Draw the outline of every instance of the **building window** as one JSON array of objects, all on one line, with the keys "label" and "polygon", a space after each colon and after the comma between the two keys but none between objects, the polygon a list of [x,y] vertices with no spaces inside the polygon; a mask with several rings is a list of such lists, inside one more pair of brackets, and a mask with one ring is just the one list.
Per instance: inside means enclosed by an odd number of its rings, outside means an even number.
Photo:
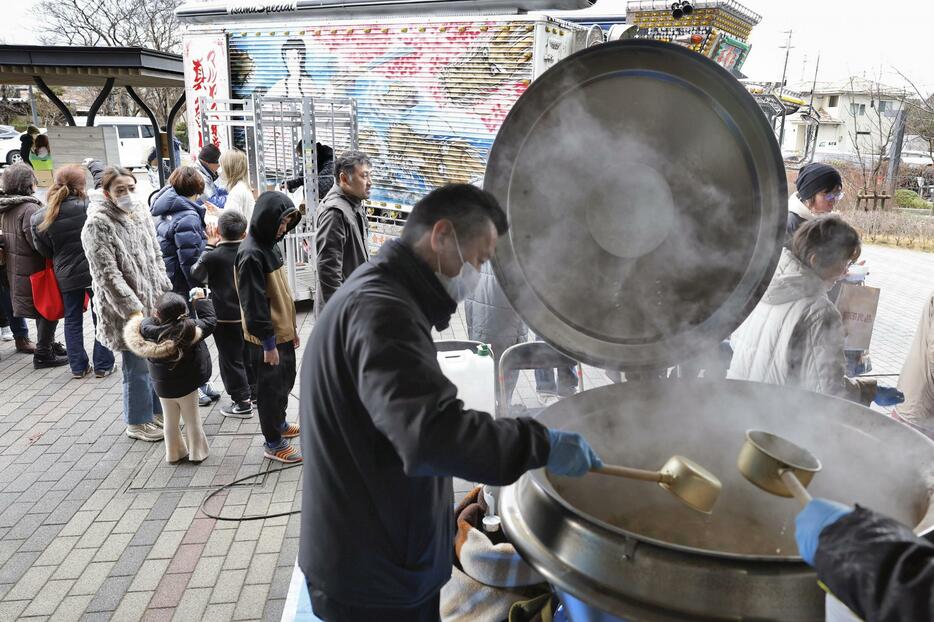
[{"label": "building window", "polygon": [[828,108],[837,108],[839,105],[839,95],[833,95],[829,97],[828,106]]},{"label": "building window", "polygon": [[884,100],[880,100],[878,106],[878,110],[881,114],[888,110],[892,110],[893,106],[892,107],[893,102]]},{"label": "building window", "polygon": [[856,136],[871,136],[871,132],[869,131],[857,131],[856,134]]},{"label": "building window", "polygon": [[866,104],[859,104],[854,102],[850,104],[850,114],[853,116],[864,116],[865,114]]}]

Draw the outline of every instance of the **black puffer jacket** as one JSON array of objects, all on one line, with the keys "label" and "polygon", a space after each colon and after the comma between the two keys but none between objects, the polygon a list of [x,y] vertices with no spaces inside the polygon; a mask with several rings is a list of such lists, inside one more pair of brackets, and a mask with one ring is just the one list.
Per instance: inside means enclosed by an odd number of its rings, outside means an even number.
[{"label": "black puffer jacket", "polygon": [[894,520],[858,506],[854,511],[821,530],[815,562],[818,577],[836,597],[866,622],[915,622],[934,620],[934,535],[923,537],[916,536],[909,528]]},{"label": "black puffer jacket", "polygon": [[241,242],[222,241],[217,247],[208,246],[191,270],[191,277],[200,284],[207,283],[211,291],[211,299],[214,304],[218,322],[239,322],[243,319],[234,276],[237,254]]},{"label": "black puffer jacket", "polygon": [[43,207],[31,217],[32,232],[36,249],[42,256],[53,259],[53,266],[60,290],[64,292],[89,288],[92,284],[87,260],[81,240],[81,232],[87,217],[87,209],[89,202],[86,197],[69,196],[61,204],[58,216],[48,229],[42,230],[39,226],[44,220],[48,207]]},{"label": "black puffer jacket", "polygon": [[31,221],[33,214],[39,210],[42,205],[39,199],[33,196],[0,195],[0,228],[3,232],[6,258],[6,269],[11,291],[14,315],[19,318],[37,319],[39,315],[33,303],[32,288],[29,276],[45,268],[45,258],[36,251],[32,234]]},{"label": "black puffer jacket", "polygon": [[204,340],[213,333],[216,326],[216,319],[213,306],[209,299],[197,300],[195,306],[197,317],[193,319],[196,325],[196,336],[193,344],[185,350],[181,360],[176,361],[179,346],[175,341],[164,339],[165,327],[158,324],[152,319],[138,315],[131,318],[124,327],[124,340],[129,350],[139,356],[147,358],[150,375],[156,395],[161,398],[178,398],[187,395],[210,380],[212,373],[211,358],[206,344]]}]

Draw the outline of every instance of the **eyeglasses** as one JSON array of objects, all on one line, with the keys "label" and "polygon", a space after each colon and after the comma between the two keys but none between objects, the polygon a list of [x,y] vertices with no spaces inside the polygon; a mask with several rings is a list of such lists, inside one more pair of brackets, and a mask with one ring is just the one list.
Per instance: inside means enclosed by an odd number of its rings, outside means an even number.
[{"label": "eyeglasses", "polygon": [[824,196],[827,201],[833,202],[837,202],[841,200],[844,196],[844,191],[840,191],[835,193],[833,192],[825,192]]}]

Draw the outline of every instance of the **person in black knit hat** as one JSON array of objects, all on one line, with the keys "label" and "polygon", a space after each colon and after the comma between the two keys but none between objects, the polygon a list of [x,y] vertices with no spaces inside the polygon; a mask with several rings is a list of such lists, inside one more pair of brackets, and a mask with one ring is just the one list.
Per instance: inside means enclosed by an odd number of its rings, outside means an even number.
[{"label": "person in black knit hat", "polygon": [[830,213],[843,196],[841,175],[835,168],[827,164],[814,162],[801,168],[795,184],[797,192],[792,194],[789,198],[789,208],[786,227],[786,247],[796,231],[803,223],[822,215]]}]

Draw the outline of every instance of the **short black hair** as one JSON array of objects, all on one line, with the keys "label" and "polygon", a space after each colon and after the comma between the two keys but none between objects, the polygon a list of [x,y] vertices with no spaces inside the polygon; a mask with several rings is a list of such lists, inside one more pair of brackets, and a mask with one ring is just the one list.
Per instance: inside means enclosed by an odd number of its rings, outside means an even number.
[{"label": "short black hair", "polygon": [[438,221],[445,219],[451,221],[456,232],[460,235],[462,240],[472,237],[488,222],[493,222],[499,235],[505,234],[508,229],[507,217],[497,199],[490,193],[470,184],[450,184],[435,189],[417,202],[408,217],[403,232],[402,239],[409,243],[414,243],[427,231],[433,228]]},{"label": "short black hair", "polygon": [[218,229],[221,236],[224,240],[231,241],[236,241],[241,239],[247,228],[247,221],[243,214],[235,209],[222,210],[222,212],[218,219]]},{"label": "short black hair", "polygon": [[343,173],[350,177],[355,173],[357,166],[371,166],[371,161],[367,155],[359,151],[348,151],[341,154],[336,160],[334,164],[334,175],[336,179]]},{"label": "short black hair", "polygon": [[287,52],[293,50],[302,52],[301,66],[303,70],[306,62],[307,48],[305,43],[302,39],[294,38],[290,38],[281,46],[280,51],[281,58],[285,61]]}]

